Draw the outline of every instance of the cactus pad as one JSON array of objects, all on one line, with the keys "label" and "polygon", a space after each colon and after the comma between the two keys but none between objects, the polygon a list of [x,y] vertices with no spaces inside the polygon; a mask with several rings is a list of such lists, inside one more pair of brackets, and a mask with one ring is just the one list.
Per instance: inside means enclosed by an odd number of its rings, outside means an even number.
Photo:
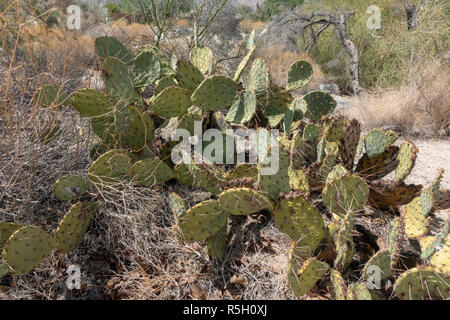
[{"label": "cactus pad", "polygon": [[281,200],[274,210],[274,221],[278,228],[296,242],[296,247],[301,250],[302,256],[311,254],[318,245],[326,236],[326,231],[323,220],[318,210],[302,197],[296,197],[292,199],[285,199]]},{"label": "cactus pad", "polygon": [[367,156],[369,159],[381,155],[386,149],[389,145],[389,141],[390,142],[388,137],[384,131],[379,129],[372,129],[367,135],[364,140],[365,148]]},{"label": "cactus pad", "polygon": [[128,151],[119,149],[114,149],[116,150],[111,150],[100,156],[96,161],[92,163],[88,170],[89,180],[94,183],[98,184],[105,183],[110,183],[122,178],[128,176],[128,172],[130,167],[131,161],[131,155]]},{"label": "cactus pad", "polygon": [[141,52],[134,60],[132,74],[134,87],[145,87],[149,86],[155,82],[160,76],[161,72],[161,66],[159,61],[157,57],[151,52]]},{"label": "cactus pad", "polygon": [[417,157],[418,149],[412,142],[406,141],[401,147],[397,158],[399,163],[395,173],[395,180],[398,184],[406,179],[406,178],[411,172],[414,166]]},{"label": "cactus pad", "polygon": [[184,61],[179,61],[177,67],[177,71],[176,78],[179,85],[186,89],[191,95],[202,82],[204,79],[202,74],[195,66],[188,62]]},{"label": "cactus pad", "polygon": [[408,238],[416,238],[424,235],[427,231],[427,221],[426,217],[422,214],[422,207],[420,201],[420,197],[416,197],[407,205],[403,208],[402,215],[405,226],[405,233]]},{"label": "cactus pad", "polygon": [[100,37],[95,40],[95,48],[96,54],[101,58],[99,59],[104,60],[108,57],[114,57],[123,61],[126,62],[130,61],[132,58],[132,56],[128,49],[120,42],[116,39],[112,37]]},{"label": "cactus pad", "polygon": [[132,165],[130,172],[130,176],[134,182],[146,187],[157,185],[164,183],[173,178],[174,178],[174,173],[172,169],[166,164],[158,158],[149,158],[142,160],[138,161]]},{"label": "cactus pad", "polygon": [[366,280],[370,278],[372,274],[369,274],[369,268],[373,266],[378,267],[380,271],[380,280],[386,279],[388,277],[392,274],[391,265],[391,253],[389,249],[385,249],[379,251],[373,255],[365,265],[362,271],[363,279]]},{"label": "cactus pad", "polygon": [[221,230],[227,223],[228,214],[223,211],[220,207],[218,201],[214,200],[207,200],[194,206],[187,211],[186,215],[181,218],[179,225],[183,233],[186,240],[192,242],[206,240]]},{"label": "cactus pad", "polygon": [[3,259],[11,269],[13,269],[15,274],[20,275],[26,274],[33,270],[36,266],[40,264],[43,259],[49,255],[56,246],[56,241],[54,237],[38,227],[26,226],[19,229],[12,234],[5,245],[3,251]]},{"label": "cactus pad", "polygon": [[307,142],[313,142],[317,140],[320,134],[320,127],[317,125],[312,123],[308,123],[305,127],[303,133],[303,140]]},{"label": "cactus pad", "polygon": [[19,224],[6,222],[0,222],[0,250],[1,250],[11,235],[17,230],[23,226]]},{"label": "cactus pad", "polygon": [[255,213],[265,209],[272,209],[272,204],[270,200],[260,192],[246,188],[233,188],[227,190],[220,194],[219,199],[219,203],[222,210],[228,213],[235,215],[246,215]]},{"label": "cactus pad", "polygon": [[125,63],[120,60],[116,58],[108,57],[105,61],[102,67],[102,75],[106,87],[114,98],[125,102],[130,103],[138,100],[140,96],[133,86],[131,78],[128,71],[128,67]]},{"label": "cactus pad", "polygon": [[227,237],[227,227],[226,225],[222,228],[218,231],[218,232],[207,239],[207,245],[209,256],[213,259],[217,261],[221,261],[223,258],[225,253]]},{"label": "cactus pad", "polygon": [[291,65],[288,72],[287,83],[286,89],[290,91],[298,89],[308,84],[312,78],[313,71],[312,66],[309,62],[305,61],[297,61]]},{"label": "cactus pad", "polygon": [[40,106],[44,108],[55,107],[62,105],[66,105],[70,103],[70,100],[68,95],[60,91],[59,87],[52,85],[44,85],[37,91],[34,98]]},{"label": "cactus pad", "polygon": [[337,300],[346,300],[345,288],[345,284],[341,274],[336,270],[332,270],[330,274],[330,277],[331,283],[333,287],[334,298]]},{"label": "cactus pad", "polygon": [[306,176],[302,170],[300,169],[289,169],[288,173],[289,177],[289,181],[291,190],[294,191],[309,192],[310,190],[308,180]]},{"label": "cactus pad", "polygon": [[262,59],[259,58],[254,61],[252,66],[249,72],[248,77],[247,85],[246,90],[253,91],[256,95],[260,95],[266,93],[268,89],[269,81],[269,71],[266,62]]},{"label": "cactus pad", "polygon": [[355,119],[350,120],[352,121],[347,122],[343,129],[343,138],[339,142],[339,149],[341,158],[344,165],[349,171],[353,168],[355,157],[357,153],[357,149],[361,132],[361,124]]},{"label": "cactus pad", "polygon": [[335,179],[332,183],[328,184],[323,191],[322,196],[322,200],[330,211],[342,217],[348,212],[356,212],[362,210],[365,205],[366,205],[369,193],[369,188],[363,179],[353,175],[346,176]]},{"label": "cactus pad", "polygon": [[372,300],[372,297],[370,292],[366,285],[363,283],[349,284],[347,291],[347,300]]},{"label": "cactus pad", "polygon": [[331,183],[336,179],[344,176],[348,174],[348,172],[345,167],[344,167],[341,165],[335,165],[331,171],[328,175],[326,180],[326,184],[330,184]]},{"label": "cactus pad", "polygon": [[188,91],[180,87],[172,86],[164,89],[158,94],[152,102],[150,106],[150,111],[156,115],[166,117],[166,118],[182,116],[183,114],[187,113],[190,103]]},{"label": "cactus pad", "polygon": [[157,96],[163,90],[168,87],[175,86],[179,85],[178,84],[174,78],[170,76],[166,76],[168,77],[164,77],[156,81],[155,86],[155,90],[154,95]]},{"label": "cactus pad", "polygon": [[[450,273],[450,235],[446,234],[448,235],[445,238],[444,243],[440,249],[429,258],[430,263],[435,267],[441,272],[448,273],[446,274]],[[447,226],[447,232],[448,230],[448,224]]]},{"label": "cactus pad", "polygon": [[330,94],[324,92],[318,91],[313,91],[303,96],[303,99],[306,103],[306,108],[303,113],[305,117],[313,121],[321,120],[322,116],[330,114],[335,109],[337,104]]},{"label": "cactus pad", "polygon": [[257,103],[256,101],[256,97],[254,93],[249,91],[241,91],[238,95],[232,105],[226,117],[226,121],[234,123],[239,123],[243,124],[251,120],[256,111],[256,107]]},{"label": "cactus pad", "polygon": [[259,187],[262,191],[266,193],[273,199],[277,199],[280,193],[286,193],[290,192],[290,182],[288,170],[289,166],[289,154],[283,149],[279,147],[279,157],[274,157],[277,158],[273,161],[278,161],[278,170],[272,170],[271,175],[267,174],[264,174],[263,169],[269,171],[270,166],[266,166],[263,162],[258,164],[258,177]]},{"label": "cactus pad", "polygon": [[238,66],[233,79],[237,83],[240,79],[243,72],[249,63],[252,56],[256,48],[255,46],[252,46],[245,57],[243,59]]},{"label": "cactus pad", "polygon": [[368,180],[375,180],[380,179],[387,175],[395,170],[399,163],[397,157],[398,157],[399,149],[397,146],[389,146],[384,152],[379,155],[372,158],[369,158],[367,154],[364,154],[362,158],[358,162],[356,167],[356,171],[362,175]]},{"label": "cactus pad", "polygon": [[106,114],[112,111],[114,108],[104,96],[99,92],[95,90],[91,89],[81,89],[74,94],[73,100],[73,104],[75,108],[80,114],[83,117],[94,117]]},{"label": "cactus pad", "polygon": [[97,203],[84,203],[78,202],[72,206],[68,212],[61,221],[55,233],[55,237],[57,241],[57,247],[61,252],[68,253],[72,252],[81,242],[90,224],[93,215],[97,208]]},{"label": "cactus pad", "polygon": [[252,178],[256,180],[257,178],[258,172],[257,167],[253,165],[248,163],[243,163],[236,166],[229,172],[228,176],[228,180],[232,180],[244,178]]},{"label": "cactus pad", "polygon": [[214,75],[204,80],[198,87],[192,95],[192,104],[204,110],[208,110],[215,111],[225,109],[231,105],[236,95],[237,90],[237,86],[235,82],[231,79],[223,76]]},{"label": "cactus pad", "polygon": [[206,47],[194,47],[191,51],[189,56],[190,58],[191,63],[203,74],[211,72],[213,61],[213,54],[210,48]]},{"label": "cactus pad", "polygon": [[441,299],[448,299],[450,296],[450,276],[447,274],[439,272],[436,268],[430,267],[418,267],[408,270],[401,275],[400,275],[394,284],[394,292],[397,297],[403,300]]},{"label": "cactus pad", "polygon": [[369,181],[370,192],[369,195],[369,203],[376,208],[385,209],[392,207],[404,205],[410,202],[418,195],[422,188],[422,185],[407,185],[403,183],[395,184],[389,181],[378,180],[376,181]]},{"label": "cactus pad", "polygon": [[53,191],[56,197],[61,200],[66,201],[72,200],[79,197],[89,190],[90,185],[83,177],[76,175],[67,175],[57,180],[53,188]]}]

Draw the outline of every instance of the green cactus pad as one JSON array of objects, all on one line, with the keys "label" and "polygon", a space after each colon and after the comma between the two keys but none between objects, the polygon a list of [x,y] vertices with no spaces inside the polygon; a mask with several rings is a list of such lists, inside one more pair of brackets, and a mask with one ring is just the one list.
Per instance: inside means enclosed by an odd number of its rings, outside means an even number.
[{"label": "green cactus pad", "polygon": [[225,224],[225,226],[218,231],[218,232],[207,239],[207,247],[209,256],[214,260],[219,261],[223,259],[225,253],[227,238],[227,227]]},{"label": "green cactus pad", "polygon": [[175,70],[172,66],[171,61],[168,60],[160,49],[154,46],[150,45],[147,45],[140,48],[135,52],[138,57],[141,53],[146,52],[150,52],[157,57],[160,63],[161,67],[161,76],[165,77],[166,76],[172,76],[175,74],[174,70]]},{"label": "green cactus pad", "polygon": [[395,180],[398,184],[406,179],[406,178],[411,172],[415,164],[415,163],[419,149],[410,141],[405,141],[400,148],[397,159],[399,163],[395,173]]},{"label": "green cactus pad", "polygon": [[180,220],[179,226],[183,232],[186,241],[194,242],[199,241],[204,241],[219,232],[227,223],[228,213],[225,213],[220,207],[218,201],[214,200],[207,200],[196,205],[188,210],[185,216],[183,216]]},{"label": "green cactus pad", "polygon": [[238,123],[242,124],[251,120],[254,115],[256,111],[256,107],[257,103],[256,101],[256,97],[254,93],[249,91],[241,91],[238,95],[234,101],[226,117],[227,122]]},{"label": "green cactus pad", "polygon": [[191,95],[202,82],[204,78],[201,72],[193,65],[189,62],[183,61],[179,61],[177,67],[177,71],[176,78],[179,85],[186,89]]},{"label": "green cactus pad", "polygon": [[335,109],[337,104],[330,94],[324,92],[318,91],[312,91],[305,95],[303,99],[306,103],[305,107],[307,107],[303,111],[305,117],[313,121],[321,120],[322,116],[330,114]]},{"label": "green cactus pad", "polygon": [[253,63],[248,75],[247,85],[246,89],[253,92],[257,95],[266,94],[268,89],[269,83],[269,72],[268,67],[266,63],[263,59],[257,58]]},{"label": "green cactus pad", "polygon": [[372,300],[372,297],[370,292],[365,283],[353,283],[348,286],[347,293],[347,300]]},{"label": "green cactus pad", "polygon": [[433,198],[433,194],[431,190],[423,190],[421,194],[420,195],[420,201],[422,209],[422,214],[426,217],[429,215],[432,210],[434,200]]},{"label": "green cactus pad", "polygon": [[[275,157],[275,161],[279,160],[278,161],[278,170],[274,171],[270,169],[270,164],[266,166],[264,163],[264,161],[258,164],[258,179],[259,187],[262,191],[266,193],[273,199],[278,199],[280,193],[286,193],[290,192],[290,182],[288,168],[289,170],[289,153],[280,147],[279,150],[279,157]],[[271,170],[270,174],[264,175],[263,169],[265,168],[267,171]]]},{"label": "green cactus pad", "polygon": [[305,61],[297,61],[291,65],[288,72],[287,83],[286,89],[290,91],[298,89],[307,85],[311,81],[313,72],[312,66],[309,62]]},{"label": "green cactus pad", "polygon": [[187,211],[187,207],[186,203],[180,196],[175,193],[172,192],[169,196],[169,205],[173,214],[177,225],[178,223],[180,218],[181,218],[185,215]]},{"label": "green cactus pad", "polygon": [[367,154],[364,154],[358,162],[356,168],[356,172],[360,173],[363,176],[368,180],[376,180],[380,179],[389,174],[395,170],[399,163],[398,159],[399,149],[397,146],[389,146],[384,152],[379,155],[372,158],[369,158]]},{"label": "green cactus pad", "polygon": [[11,269],[13,269],[15,274],[19,275],[23,275],[28,273],[41,263],[43,259],[49,255],[56,246],[56,241],[54,237],[48,233],[37,227],[30,226],[26,226],[15,231],[8,240],[3,249],[3,259]]},{"label": "green cactus pad", "polygon": [[44,85],[36,92],[34,98],[41,107],[46,108],[53,107],[57,107],[61,105],[66,105],[70,104],[70,100],[68,95],[62,92],[57,86],[51,85]]},{"label": "green cactus pad", "polygon": [[404,205],[410,202],[418,195],[422,188],[422,185],[407,185],[403,183],[397,184],[390,181],[376,180],[378,181],[369,181],[370,192],[369,195],[369,203],[376,208],[385,209],[392,207]]},{"label": "green cactus pad", "polygon": [[236,179],[247,178],[252,178],[256,180],[258,174],[258,170],[256,166],[248,163],[243,163],[236,166],[229,172],[228,176],[228,180],[231,181]]},{"label": "green cactus pad", "polygon": [[391,221],[389,225],[386,242],[386,248],[389,250],[391,262],[391,269],[394,270],[397,263],[398,258],[400,254],[400,245],[404,227],[400,218],[397,217]]},{"label": "green cactus pad", "polygon": [[127,150],[115,149],[107,152],[99,157],[96,161],[91,164],[88,171],[89,179],[92,183],[96,184],[111,183],[124,178],[128,176],[129,170],[131,163],[131,154]]},{"label": "green cactus pad", "polygon": [[75,108],[80,114],[83,117],[95,117],[99,116],[104,115],[111,112],[114,108],[108,100],[99,92],[95,90],[91,89],[81,89],[74,94],[73,99],[73,104]]},{"label": "green cactus pad", "polygon": [[402,212],[402,216],[405,226],[405,233],[408,238],[415,238],[423,236],[427,231],[427,225],[428,223],[426,218],[422,212],[422,207],[420,201],[420,196],[412,200],[409,204],[404,207]]},{"label": "green cactus pad", "polygon": [[269,105],[265,110],[266,116],[267,116],[270,127],[273,128],[277,127],[285,117],[285,112],[286,114],[287,110],[281,110],[273,105]]},{"label": "green cactus pad", "polygon": [[[351,262],[353,257],[354,251],[354,246],[352,233],[355,219],[353,213],[349,212],[345,216],[342,220],[340,217],[336,224],[338,225],[338,231],[333,233],[333,238],[335,245],[337,253],[334,263],[335,267],[339,270],[345,270]],[[331,232],[331,227],[333,226],[332,222],[329,227]],[[334,228],[336,228],[335,224]]]},{"label": "green cactus pad", "polygon": [[339,142],[339,148],[340,156],[345,167],[349,170],[353,169],[354,162],[357,152],[361,131],[361,124],[355,119],[351,119],[353,120],[347,122],[343,129],[343,138]]},{"label": "green cactus pad", "polygon": [[53,188],[53,191],[56,197],[61,200],[66,201],[72,200],[78,198],[90,189],[90,185],[83,177],[76,175],[67,175],[57,180]]},{"label": "green cactus pad", "polygon": [[255,213],[265,209],[271,209],[273,205],[269,199],[261,193],[257,191],[246,188],[233,188],[225,191],[221,193],[218,200],[222,210],[228,213],[235,215],[246,215]]},{"label": "green cactus pad", "polygon": [[313,142],[317,140],[320,134],[320,127],[317,125],[312,123],[308,123],[305,127],[303,133],[303,140],[306,142]]},{"label": "green cactus pad", "polygon": [[404,300],[442,299],[444,300],[450,298],[450,278],[449,274],[439,272],[435,267],[417,267],[408,270],[398,277],[394,285],[394,292],[397,297]]},{"label": "green cactus pad", "polygon": [[294,250],[292,249],[289,255],[289,260],[287,274],[288,272],[288,285],[295,295],[299,298],[308,293],[311,288],[315,285],[318,280],[322,279],[324,275],[328,272],[330,268],[327,263],[321,261],[314,258],[310,258],[305,261],[301,269],[298,271],[298,265],[293,253]]},{"label": "green cactus pad", "polygon": [[345,285],[344,281],[341,274],[336,270],[332,270],[330,274],[330,278],[333,289],[334,298],[337,300],[346,300]]},{"label": "green cactus pad", "polygon": [[293,112],[293,117],[292,121],[294,122],[298,122],[303,119],[304,113],[303,115],[303,110],[306,110],[306,101],[301,98],[297,98],[293,100],[290,106],[290,108]]},{"label": "green cactus pad", "polygon": [[24,226],[19,224],[6,222],[0,222],[0,250],[1,250],[11,235],[17,230]]},{"label": "green cactus pad", "polygon": [[128,66],[122,61],[116,58],[108,57],[105,61],[102,67],[102,75],[106,87],[112,96],[116,99],[126,103],[131,103],[135,101],[139,100],[140,96],[133,86],[131,78],[128,71]]},{"label": "green cactus pad", "polygon": [[171,76],[166,76],[168,77],[164,77],[156,81],[155,86],[155,91],[154,95],[156,96],[164,90],[165,88],[173,86],[177,86],[178,84],[175,79]]},{"label": "green cactus pad", "polygon": [[243,72],[249,63],[252,56],[256,48],[255,46],[252,46],[245,57],[243,59],[238,66],[238,67],[233,78],[234,81],[237,82],[239,81],[241,77]]},{"label": "green cactus pad", "polygon": [[174,167],[175,176],[178,182],[182,184],[187,186],[194,187],[195,183],[195,179],[191,173],[190,173],[187,165],[183,163],[179,164]]},{"label": "green cactus pad", "polygon": [[364,143],[367,156],[370,159],[378,156],[382,154],[390,144],[389,138],[383,130],[377,129],[372,129],[367,135],[364,140]]},{"label": "green cactus pad", "polygon": [[161,66],[159,61],[157,57],[151,52],[142,52],[134,59],[133,64],[133,68],[132,75],[134,87],[145,87],[149,86],[155,82],[159,78],[161,74]]},{"label": "green cactus pad", "polygon": [[4,261],[0,260],[0,279],[9,273],[9,269],[7,265]]},{"label": "green cactus pad", "polygon": [[55,233],[55,237],[57,241],[57,247],[61,252],[70,253],[79,246],[91,222],[93,215],[97,209],[97,203],[83,203],[79,202],[74,204],[60,222],[58,227]]},{"label": "green cactus pad", "polygon": [[368,280],[371,276],[369,268],[374,266],[379,268],[380,272],[380,280],[386,279],[392,274],[391,265],[391,253],[389,249],[385,249],[379,251],[373,255],[365,265],[362,271],[362,275],[364,280]]},{"label": "green cactus pad", "polygon": [[283,112],[283,113],[287,111],[291,105],[294,99],[292,95],[285,89],[281,87],[276,85],[272,85],[271,87],[270,85],[269,96],[269,106],[271,106]]},{"label": "green cactus pad", "polygon": [[190,58],[191,63],[203,74],[211,72],[212,68],[213,60],[213,53],[210,48],[206,47],[194,47],[191,51],[189,56]]},{"label": "green cactus pad", "polygon": [[181,116],[187,113],[190,104],[188,91],[180,87],[172,86],[166,88],[159,93],[152,102],[150,106],[150,111],[155,114],[161,116],[168,118]]},{"label": "green cactus pad", "polygon": [[114,115],[109,115],[109,114],[104,116],[91,118],[91,123],[93,132],[101,139],[102,139],[105,144],[110,144],[108,143],[114,142],[114,132],[115,134],[114,122],[115,120]]},{"label": "green cactus pad", "polygon": [[300,249],[302,256],[307,256],[311,254],[318,245],[327,235],[323,220],[318,210],[302,197],[298,197],[291,199],[285,199],[281,200],[274,210],[274,221],[278,228],[292,239],[296,244],[297,250]]},{"label": "green cactus pad", "polygon": [[349,123],[349,120],[345,117],[338,117],[334,118],[328,119],[323,123],[323,134],[329,142],[338,142],[344,138],[344,130],[345,126]]},{"label": "green cactus pad", "polygon": [[147,145],[151,145],[151,142],[154,136],[154,126],[152,118],[147,112],[143,113],[138,106],[132,105],[127,106],[118,106],[115,111],[115,136],[116,140],[120,141],[123,147],[127,147],[133,150],[138,150]]},{"label": "green cactus pad", "polygon": [[237,86],[235,82],[231,79],[224,76],[213,75],[202,82],[191,96],[192,104],[204,110],[216,111],[225,109],[231,105],[236,95],[237,90]]},{"label": "green cactus pad", "polygon": [[346,168],[341,165],[335,165],[332,170],[328,175],[326,180],[326,184],[330,184],[331,183],[336,179],[344,176],[348,174],[348,172]]},{"label": "green cactus pad", "polygon": [[438,234],[434,236],[424,236],[417,239],[420,245],[421,251],[421,258],[425,259],[429,259],[436,251],[439,251],[439,248],[444,248],[448,237],[448,232],[450,220],[448,220],[443,226],[442,231]]},{"label": "green cactus pad", "polygon": [[356,212],[362,210],[367,203],[369,192],[369,188],[363,179],[357,176],[350,175],[335,179],[332,183],[328,184],[323,191],[322,195],[322,199],[324,203],[331,212],[336,214],[339,216],[344,217],[347,212]]},{"label": "green cactus pad", "polygon": [[309,192],[310,190],[308,180],[306,176],[302,170],[300,169],[289,169],[288,173],[289,177],[289,181],[291,190],[294,191]]},{"label": "green cactus pad", "polygon": [[164,183],[173,178],[175,175],[172,169],[166,164],[158,158],[151,158],[147,159],[141,160],[133,164],[130,171],[130,176],[134,182],[146,187],[158,185]]},{"label": "green cactus pad", "polygon": [[132,56],[128,49],[120,42],[116,39],[112,37],[100,37],[95,40],[95,49],[96,53],[102,61],[109,57],[114,57],[123,61],[127,63],[132,59]]}]

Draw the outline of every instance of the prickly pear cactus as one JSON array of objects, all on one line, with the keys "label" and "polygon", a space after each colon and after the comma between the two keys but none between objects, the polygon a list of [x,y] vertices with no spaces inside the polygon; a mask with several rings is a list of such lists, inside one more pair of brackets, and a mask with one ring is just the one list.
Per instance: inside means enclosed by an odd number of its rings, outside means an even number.
[{"label": "prickly pear cactus", "polygon": [[287,83],[286,87],[289,91],[298,89],[308,84],[312,78],[313,71],[311,64],[305,61],[297,61],[291,65],[288,72]]},{"label": "prickly pear cactus", "polygon": [[61,200],[66,201],[72,200],[78,198],[90,189],[90,185],[83,177],[76,175],[67,175],[57,180],[53,188],[53,191],[56,197]]},{"label": "prickly pear cactus", "polygon": [[223,76],[214,75],[204,80],[198,87],[192,95],[192,104],[204,110],[215,111],[225,109],[231,105],[236,95],[237,91],[237,86],[235,82],[231,79]]},{"label": "prickly pear cactus", "polygon": [[226,117],[226,121],[233,123],[239,123],[243,124],[251,120],[254,115],[256,111],[257,104],[256,97],[254,93],[250,91],[241,91],[238,95],[232,105]]},{"label": "prickly pear cactus", "polygon": [[273,206],[269,198],[264,195],[260,192],[246,188],[232,188],[227,190],[220,194],[219,199],[219,203],[222,210],[228,213],[235,215],[246,215],[258,212],[262,210],[269,209]]}]

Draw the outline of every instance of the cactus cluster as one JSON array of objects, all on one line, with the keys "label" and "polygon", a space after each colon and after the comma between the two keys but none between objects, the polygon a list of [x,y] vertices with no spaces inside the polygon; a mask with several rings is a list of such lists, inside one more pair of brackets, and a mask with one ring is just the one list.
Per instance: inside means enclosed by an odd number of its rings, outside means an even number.
[{"label": "cactus cluster", "polygon": [[[355,246],[353,239],[356,218],[367,205],[381,209],[405,207],[401,217],[392,221],[387,244],[372,256],[359,270],[360,281],[369,280],[374,265],[381,271],[381,280],[392,279],[397,273],[396,265],[402,236],[419,239],[427,266],[411,269],[397,279],[394,286],[396,295],[401,298],[425,296],[420,276],[426,278],[432,291],[439,291],[444,298],[448,297],[448,232],[426,239],[428,214],[439,205],[448,204],[446,191],[438,191],[438,186],[422,191],[422,187],[403,183],[415,165],[418,150],[410,140],[397,147],[397,134],[390,130],[374,129],[361,138],[361,127],[357,120],[331,115],[338,104],[329,93],[314,90],[301,97],[295,97],[294,91],[307,85],[312,77],[312,65],[305,61],[297,61],[289,67],[285,88],[271,83],[267,63],[262,59],[251,60],[254,51],[253,38],[249,42],[249,51],[240,64],[233,78],[214,74],[214,58],[209,47],[194,47],[190,53],[190,61],[169,62],[158,48],[149,46],[138,49],[135,56],[114,38],[103,37],[96,40],[96,51],[102,62],[102,75],[107,89],[103,92],[83,88],[70,96],[58,92],[55,87],[45,86],[35,96],[43,107],[73,107],[84,117],[90,118],[93,131],[100,140],[91,153],[94,160],[88,170],[88,182],[79,177],[69,176],[60,179],[55,186],[55,195],[62,200],[77,199],[92,186],[103,189],[116,182],[129,181],[148,187],[166,183],[172,179],[192,187],[201,187],[212,193],[212,198],[189,208],[177,194],[171,194],[169,198],[175,221],[173,230],[178,240],[190,242],[205,241],[211,258],[221,260],[226,252],[229,220],[236,216],[250,215],[263,211],[270,213],[276,225],[292,242],[287,272],[289,286],[298,297],[307,293],[319,281],[330,283],[335,299],[375,299],[378,293],[361,282],[345,284],[345,274],[354,260]],[[261,158],[256,165],[246,163],[223,166],[205,162],[200,164],[193,162],[175,165],[168,160],[174,144],[161,133],[181,128],[193,133],[193,122],[203,119],[203,128],[219,128],[225,137],[229,128],[280,129],[278,167],[272,174],[263,174],[268,165]],[[76,207],[63,220],[55,235],[58,248],[64,252],[72,251],[89,224]],[[8,248],[15,244],[13,233],[5,247],[4,259],[9,265],[17,260]],[[42,251],[46,253],[55,246],[51,236],[33,231],[36,237],[45,237],[48,243]],[[142,93],[151,85],[155,94],[147,100]],[[269,156],[274,150],[260,146],[262,155]],[[382,179],[395,171],[393,180]],[[29,270],[31,265],[18,269],[22,272]],[[227,154],[235,154],[237,150],[226,150]],[[248,67],[247,79],[242,79]],[[358,158],[358,150],[365,150]]]}]

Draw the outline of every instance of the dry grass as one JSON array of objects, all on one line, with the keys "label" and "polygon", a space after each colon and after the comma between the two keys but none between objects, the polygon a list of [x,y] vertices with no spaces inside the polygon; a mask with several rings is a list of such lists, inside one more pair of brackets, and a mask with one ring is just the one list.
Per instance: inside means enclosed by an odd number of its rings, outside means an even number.
[{"label": "dry grass", "polygon": [[265,26],[265,23],[261,21],[256,21],[249,19],[244,19],[239,22],[239,27],[242,32],[250,33],[251,32],[254,30],[258,31],[262,30]]},{"label": "dry grass", "polygon": [[365,125],[366,129],[370,129],[375,127],[392,126],[406,134],[410,135],[439,136],[445,134],[445,127],[450,121],[450,93],[448,89],[450,76],[450,72],[448,65],[435,60],[426,64],[426,68],[420,69],[413,72],[409,81],[404,85],[397,89],[387,90],[382,90],[362,95],[359,99],[355,98],[357,107],[343,111],[348,115],[355,117]]},{"label": "dry grass", "polygon": [[191,27],[191,24],[189,20],[187,19],[179,19],[175,22],[175,26],[179,28],[188,29]]},{"label": "dry grass", "polygon": [[291,65],[298,60],[305,60],[311,63],[313,67],[313,77],[310,83],[305,87],[300,90],[307,92],[318,88],[320,84],[325,82],[326,77],[317,63],[316,63],[308,56],[304,53],[297,53],[289,51],[280,46],[268,46],[266,47],[261,47],[257,49],[256,56],[262,58],[267,62],[270,72],[271,82],[284,87],[286,84],[286,76]]}]

